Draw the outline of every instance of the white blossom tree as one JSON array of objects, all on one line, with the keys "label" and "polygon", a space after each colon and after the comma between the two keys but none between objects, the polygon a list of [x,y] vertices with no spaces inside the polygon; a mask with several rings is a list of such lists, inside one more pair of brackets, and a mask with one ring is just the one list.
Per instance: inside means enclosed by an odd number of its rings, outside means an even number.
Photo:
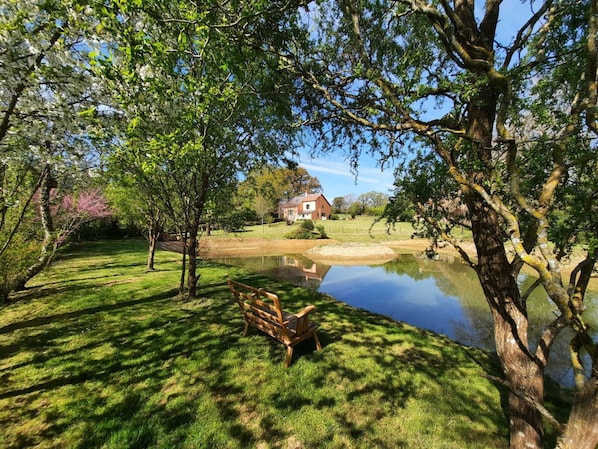
[{"label": "white blossom tree", "polygon": [[[100,91],[98,83],[89,70],[87,53],[98,43],[97,33],[100,20],[91,7],[76,2],[62,1],[38,2],[19,0],[6,2],[0,8],[0,256],[8,257],[11,247],[17,244],[19,229],[31,215],[34,196],[43,190],[47,192],[59,185],[64,192],[72,189],[80,179],[85,178],[94,156],[94,143],[91,131],[96,125]],[[53,245],[57,237],[46,218],[39,222],[41,229],[38,251],[43,259]],[[6,300],[8,285],[3,291],[0,299]],[[13,273],[9,277],[23,278]]]}]

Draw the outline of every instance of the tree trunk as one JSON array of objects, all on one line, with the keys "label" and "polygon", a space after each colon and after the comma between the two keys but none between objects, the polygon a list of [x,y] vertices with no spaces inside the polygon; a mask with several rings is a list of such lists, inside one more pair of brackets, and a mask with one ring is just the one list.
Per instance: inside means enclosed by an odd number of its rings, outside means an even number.
[{"label": "tree trunk", "polygon": [[517,324],[509,319],[502,319],[502,315],[493,309],[495,340],[498,355],[507,384],[515,389],[519,394],[509,391],[508,401],[509,413],[510,449],[516,449],[539,448],[543,447],[544,432],[542,416],[533,403],[523,398],[522,395],[541,405],[543,404],[544,388],[543,369],[536,363],[526,349],[527,345],[524,341],[523,334],[527,335],[527,318]]},{"label": "tree trunk", "polygon": [[584,386],[577,394],[565,431],[558,440],[556,449],[595,449],[598,445],[598,378],[594,375],[586,382]]},{"label": "tree trunk", "polygon": [[25,289],[25,284],[32,278],[38,274],[49,265],[54,254],[55,250],[55,242],[54,227],[50,207],[50,194],[51,190],[54,186],[54,181],[51,175],[50,169],[46,166],[42,175],[40,202],[39,208],[41,224],[44,232],[44,237],[39,257],[34,264],[30,266],[18,281],[14,291],[20,291]]},{"label": "tree trunk", "polygon": [[179,289],[179,293],[181,296],[185,294],[185,288],[186,268],[186,264],[187,244],[187,240],[185,235],[183,233],[182,238],[183,245],[182,254],[182,264],[180,280]]},{"label": "tree trunk", "polygon": [[[189,254],[188,285],[188,295],[189,299],[195,299],[197,295],[197,286],[199,278],[197,274],[198,234],[210,183],[210,175],[209,171],[205,171],[202,176],[201,188],[193,209],[191,224],[189,231],[189,244],[188,248]],[[208,223],[209,228],[209,220],[206,220]]]},{"label": "tree trunk", "polygon": [[506,381],[518,394],[508,393],[510,444],[510,449],[530,449],[543,447],[543,438],[544,434],[542,416],[533,404],[521,397],[523,395],[542,405],[544,392],[543,367],[538,364],[528,348],[528,320],[525,309],[522,304],[517,283],[511,272],[510,265],[505,251],[498,217],[494,211],[486,207],[480,202],[470,198],[469,205],[471,211],[473,236],[478,255],[478,276],[494,319],[495,342],[499,359]]},{"label": "tree trunk", "polygon": [[[499,215],[482,197],[465,185],[461,185],[470,215],[473,237],[478,257],[477,274],[493,317],[496,350],[506,382],[513,391],[508,391],[508,405],[510,440],[510,449],[539,449],[543,447],[544,430],[542,416],[533,403],[543,405],[544,391],[543,368],[528,348],[528,319],[525,304],[521,299],[519,288],[504,247],[504,233]],[[478,185],[483,185],[492,178],[493,154],[493,134],[499,94],[496,86],[489,84],[482,87],[467,105],[467,134],[470,139],[471,155],[479,164],[474,164],[466,176]],[[493,25],[485,31],[492,31],[485,36],[480,34],[478,44],[492,52]],[[461,18],[474,20],[473,10],[460,11]],[[472,72],[477,72],[481,81],[486,75],[473,66]],[[481,52],[473,57],[487,58],[490,53]],[[447,156],[452,164],[451,156]]]},{"label": "tree trunk", "polygon": [[148,252],[147,265],[146,270],[149,271],[153,271],[154,269],[154,261],[157,238],[152,232],[151,227],[150,230],[148,234],[149,245]]},{"label": "tree trunk", "polygon": [[149,218],[148,229],[148,239],[149,245],[148,252],[147,267],[147,271],[154,271],[154,259],[156,247],[158,239],[161,234],[163,230],[163,224],[159,219]]},{"label": "tree trunk", "polygon": [[197,284],[198,280],[197,271],[197,237],[199,229],[199,220],[194,220],[189,231],[190,233],[188,243],[189,260],[188,275],[188,299],[195,299],[197,295]]}]

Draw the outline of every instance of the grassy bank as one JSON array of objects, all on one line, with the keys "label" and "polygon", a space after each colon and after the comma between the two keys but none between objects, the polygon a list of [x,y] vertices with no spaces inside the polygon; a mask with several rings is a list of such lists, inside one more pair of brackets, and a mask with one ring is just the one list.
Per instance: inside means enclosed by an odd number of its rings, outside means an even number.
[{"label": "grassy bank", "polygon": [[[392,228],[388,229],[384,220],[376,222],[375,217],[363,216],[359,216],[354,219],[347,217],[337,220],[316,221],[315,224],[323,226],[329,238],[343,242],[349,241],[354,242],[369,242],[382,241],[405,240],[410,239],[414,231],[411,223],[404,222],[398,223]],[[282,239],[287,234],[299,226],[298,222],[290,226],[283,222],[246,227],[240,235],[269,239]],[[232,234],[221,231],[214,231],[213,236],[216,238],[223,238],[230,237]],[[463,232],[463,238],[470,238],[469,232]]]},{"label": "grassy bank", "polygon": [[[493,369],[489,358],[480,351],[465,348],[444,338],[374,315],[350,308],[328,297],[233,268],[206,262],[201,266],[201,298],[187,303],[176,298],[179,269],[178,254],[158,252],[156,272],[144,273],[145,249],[144,242],[104,242],[75,247],[47,273],[37,278],[20,302],[0,311],[0,374],[0,446],[4,448],[36,447],[45,448],[412,448],[505,448],[509,444],[499,390],[482,375]],[[254,330],[243,339],[240,313],[229,295],[225,281],[228,276],[279,292],[287,310],[298,310],[308,303],[315,303],[323,350],[315,352],[311,341],[300,345],[291,368],[283,368],[284,347]]]}]

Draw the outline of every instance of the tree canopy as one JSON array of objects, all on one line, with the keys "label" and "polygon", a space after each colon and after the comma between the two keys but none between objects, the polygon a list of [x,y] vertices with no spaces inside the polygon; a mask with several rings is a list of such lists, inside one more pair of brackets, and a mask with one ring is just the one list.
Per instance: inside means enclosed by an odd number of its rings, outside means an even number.
[{"label": "tree canopy", "polygon": [[65,239],[65,232],[55,229],[50,210],[50,195],[55,202],[60,198],[75,198],[93,183],[89,175],[98,159],[94,131],[97,120],[97,106],[105,102],[101,85],[89,70],[87,42],[97,41],[96,18],[93,8],[76,2],[54,1],[42,2],[12,1],[2,4],[0,12],[0,257],[8,262],[0,275],[3,286],[0,292],[0,301],[5,301],[10,290],[22,285],[49,262],[54,251]]},{"label": "tree canopy", "polygon": [[[187,291],[190,297],[195,297],[197,288],[196,262],[197,242],[200,225],[226,213],[240,173],[276,160],[290,150],[292,131],[288,126],[290,110],[290,101],[279,93],[284,89],[285,77],[277,69],[277,59],[266,53],[257,53],[243,45],[238,27],[225,25],[233,5],[215,4],[179,6],[175,9],[162,2],[148,2],[141,8],[125,4],[115,17],[113,27],[117,32],[118,45],[97,54],[97,64],[111,81],[117,104],[127,125],[122,134],[123,144],[116,145],[112,157],[112,166],[119,179],[133,177],[146,198],[167,215],[182,237],[189,260]],[[242,18],[246,33],[259,28],[262,11],[256,6],[254,14]],[[126,17],[126,26],[122,26],[122,17]]]}]

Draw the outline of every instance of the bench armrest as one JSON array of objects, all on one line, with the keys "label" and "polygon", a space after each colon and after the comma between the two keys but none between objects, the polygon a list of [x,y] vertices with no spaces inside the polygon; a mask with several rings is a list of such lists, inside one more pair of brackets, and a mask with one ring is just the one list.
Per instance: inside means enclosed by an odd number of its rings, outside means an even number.
[{"label": "bench armrest", "polygon": [[315,310],[315,306],[313,305],[309,305],[307,306],[299,312],[293,315],[298,319],[301,319],[312,311]]},{"label": "bench armrest", "polygon": [[291,326],[294,330],[296,336],[300,336],[305,334],[309,330],[310,324],[307,315],[316,308],[314,305],[308,305],[302,310],[296,314],[290,316],[284,323],[285,326]]}]

